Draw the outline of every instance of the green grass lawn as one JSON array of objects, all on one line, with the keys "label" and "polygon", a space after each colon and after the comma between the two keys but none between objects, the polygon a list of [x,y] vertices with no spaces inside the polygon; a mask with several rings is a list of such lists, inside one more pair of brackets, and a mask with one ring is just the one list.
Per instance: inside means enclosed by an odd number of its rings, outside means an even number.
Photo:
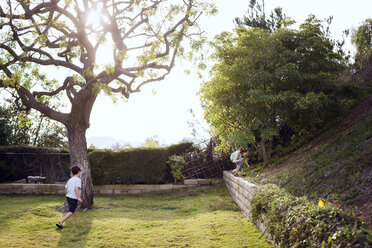
[{"label": "green grass lawn", "polygon": [[193,188],[125,196],[95,196],[94,207],[86,212],[78,212],[77,226],[72,226],[72,219],[68,220],[62,230],[57,229],[55,224],[64,215],[56,210],[63,202],[64,198],[60,196],[43,196],[39,195],[27,196],[0,196],[0,247],[270,247],[261,234],[243,215],[231,199],[227,190],[223,185],[210,187]]}]

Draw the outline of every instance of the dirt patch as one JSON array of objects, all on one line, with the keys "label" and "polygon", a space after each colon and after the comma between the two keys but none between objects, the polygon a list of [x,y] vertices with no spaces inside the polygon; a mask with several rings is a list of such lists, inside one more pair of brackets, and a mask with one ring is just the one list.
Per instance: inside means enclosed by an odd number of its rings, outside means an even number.
[{"label": "dirt patch", "polygon": [[372,167],[370,167],[364,170],[363,170],[361,178],[358,185],[359,193],[356,197],[345,202],[342,206],[351,210],[355,212],[358,217],[359,217],[367,224],[368,228],[372,230]]},{"label": "dirt patch", "polygon": [[364,192],[355,198],[350,200],[343,204],[343,207],[351,210],[355,212],[357,216],[361,218],[366,224],[368,228],[368,229],[372,230],[372,185],[370,185],[368,190]]}]

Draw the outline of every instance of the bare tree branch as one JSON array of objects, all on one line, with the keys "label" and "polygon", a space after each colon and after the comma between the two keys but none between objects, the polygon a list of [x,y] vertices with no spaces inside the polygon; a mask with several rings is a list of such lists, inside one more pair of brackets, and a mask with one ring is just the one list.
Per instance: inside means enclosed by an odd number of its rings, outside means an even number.
[{"label": "bare tree branch", "polygon": [[72,77],[67,77],[64,82],[62,86],[53,91],[49,92],[37,91],[35,91],[32,93],[34,97],[39,98],[42,96],[53,96],[58,94],[63,90],[65,90],[69,83],[70,83],[74,80],[73,79]]}]

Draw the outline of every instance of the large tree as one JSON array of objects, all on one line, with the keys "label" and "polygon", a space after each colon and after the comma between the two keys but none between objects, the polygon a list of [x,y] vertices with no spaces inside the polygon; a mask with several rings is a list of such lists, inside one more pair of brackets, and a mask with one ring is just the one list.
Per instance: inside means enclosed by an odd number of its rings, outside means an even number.
[{"label": "large tree", "polygon": [[[131,94],[137,92],[146,84],[164,79],[171,71],[178,55],[191,57],[193,51],[200,47],[202,36],[197,21],[201,15],[215,12],[214,5],[196,0],[171,1],[161,0],[21,0],[9,0],[1,2],[0,11],[0,87],[5,87],[12,91],[19,106],[25,110],[34,109],[52,119],[64,124],[68,132],[71,166],[77,165],[82,168],[83,193],[82,191],[83,207],[90,207],[93,203],[93,188],[88,158],[86,139],[85,135],[93,106],[100,90],[112,96],[115,92],[128,99]],[[69,108],[64,112],[55,110],[51,104],[57,100],[65,101],[69,101]]]},{"label": "large tree", "polygon": [[233,33],[224,32],[217,36],[212,44],[215,51],[212,57],[215,63],[211,71],[211,80],[205,82],[200,92],[201,97],[205,111],[205,118],[211,125],[214,134],[222,139],[221,147],[226,148],[232,145],[245,147],[250,143],[261,156],[265,164],[269,164],[274,137],[278,136],[280,127],[285,124],[291,127],[298,132],[302,130],[310,130],[323,122],[325,118],[329,118],[337,110],[332,108],[334,101],[335,83],[339,73],[344,67],[344,59],[339,53],[335,52],[333,43],[326,35],[322,28],[321,22],[311,15],[297,30],[285,26],[272,30],[264,28],[248,28],[242,27],[235,29]]}]

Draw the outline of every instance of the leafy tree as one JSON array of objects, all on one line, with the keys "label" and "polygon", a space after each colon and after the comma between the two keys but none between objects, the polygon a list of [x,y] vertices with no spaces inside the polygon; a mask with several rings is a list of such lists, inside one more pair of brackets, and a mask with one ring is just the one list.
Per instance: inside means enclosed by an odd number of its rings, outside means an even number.
[{"label": "leafy tree", "polygon": [[90,144],[88,148],[89,149],[97,149],[97,148],[94,144]]},{"label": "leafy tree", "polygon": [[30,121],[27,117],[27,115],[20,114],[15,108],[14,106],[6,106],[4,105],[0,107],[0,120],[1,118],[0,124],[1,140],[0,145],[8,146],[13,145],[20,145],[27,146],[31,144],[32,134],[31,126],[27,125]]},{"label": "leafy tree", "polygon": [[250,0],[249,7],[247,14],[241,18],[235,18],[235,23],[240,27],[246,26],[253,28],[260,28],[269,31],[271,33],[280,28],[287,22],[292,22],[284,15],[282,8],[278,7],[272,11],[268,18],[265,9],[265,2],[266,1],[262,0],[260,4],[257,0]]},{"label": "leafy tree", "polygon": [[372,19],[370,18],[369,18],[364,21],[364,23],[353,33],[352,38],[352,43],[356,46],[357,52],[355,57],[355,61],[361,68],[367,62],[372,60]]},{"label": "leafy tree", "polygon": [[129,143],[125,143],[121,145],[121,149],[129,149],[134,147]]},{"label": "leafy tree", "polygon": [[11,145],[16,146],[30,146],[43,147],[64,148],[68,148],[67,139],[67,134],[66,130],[63,126],[56,122],[46,118],[42,115],[31,111],[27,114],[18,111],[17,107],[11,104],[6,106],[0,106],[0,145],[9,146]]},{"label": "leafy tree", "polygon": [[7,146],[11,144],[12,128],[11,124],[9,121],[11,117],[10,111],[5,107],[4,106],[0,106],[0,145],[3,146]]},{"label": "leafy tree", "polygon": [[109,149],[116,150],[117,150],[121,148],[121,146],[119,142],[117,142],[109,147],[111,148]]},{"label": "leafy tree", "polygon": [[364,87],[370,92],[372,88],[372,79],[371,81],[372,75],[372,19],[368,17],[364,22],[352,35],[352,42],[356,47],[357,51],[355,57],[354,69],[355,69],[354,75],[358,77]]},{"label": "leafy tree", "polygon": [[224,32],[217,36],[212,44],[215,50],[213,57],[215,64],[211,71],[212,79],[203,84],[200,94],[205,111],[205,118],[212,125],[213,134],[221,138],[221,148],[227,148],[231,145],[243,147],[251,144],[262,157],[265,163],[269,165],[274,137],[278,135],[280,127],[285,124],[299,132],[303,130],[308,130],[323,123],[327,118],[331,118],[333,109],[333,94],[338,73],[344,68],[344,61],[341,55],[333,51],[333,43],[328,39],[323,31],[321,22],[311,15],[297,30],[286,27],[280,28],[273,31],[260,28],[248,28],[242,27],[235,29],[234,33]]},{"label": "leafy tree", "polygon": [[[178,55],[189,58],[198,50],[203,42],[202,32],[197,22],[202,13],[208,15],[216,12],[213,4],[196,0],[173,1],[157,0],[130,0],[126,1],[112,0],[44,0],[18,0],[2,2],[0,6],[0,41],[0,87],[8,88],[15,95],[15,99],[25,110],[34,109],[48,117],[61,123],[67,128],[71,166],[77,165],[82,168],[82,181],[84,186],[82,191],[83,207],[90,207],[93,203],[93,188],[87,150],[85,133],[89,125],[90,114],[99,92],[103,92],[113,97],[120,95],[124,98],[129,98],[130,94],[140,91],[144,85],[164,79],[171,71]],[[67,98],[69,111],[63,112],[56,110],[51,103],[60,100],[64,102]],[[105,58],[99,55],[106,54]]]},{"label": "leafy tree", "polygon": [[43,125],[41,131],[37,137],[39,137],[34,141],[36,142],[34,146],[42,147],[57,148],[68,148],[67,133],[67,131],[65,127],[56,122],[46,118],[43,118],[42,121],[43,121]]},{"label": "leafy tree", "polygon": [[160,147],[158,139],[158,137],[159,136],[155,135],[154,136],[147,138],[145,142],[144,147],[151,148],[155,148]]}]

